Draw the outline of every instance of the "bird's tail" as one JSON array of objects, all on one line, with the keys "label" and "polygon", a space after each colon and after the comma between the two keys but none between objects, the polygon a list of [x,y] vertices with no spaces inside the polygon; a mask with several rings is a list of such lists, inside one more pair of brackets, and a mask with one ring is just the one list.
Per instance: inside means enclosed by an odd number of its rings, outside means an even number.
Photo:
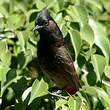
[{"label": "bird's tail", "polygon": [[67,86],[63,89],[71,95],[74,95],[79,89],[72,86]]}]

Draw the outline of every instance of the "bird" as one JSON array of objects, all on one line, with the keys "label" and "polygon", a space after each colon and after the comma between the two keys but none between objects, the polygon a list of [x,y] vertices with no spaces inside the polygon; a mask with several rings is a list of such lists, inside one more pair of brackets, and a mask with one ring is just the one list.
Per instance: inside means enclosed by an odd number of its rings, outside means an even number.
[{"label": "bird", "polygon": [[71,95],[75,94],[78,90],[79,91],[80,86],[80,82],[74,66],[74,63],[66,45],[64,40],[63,35],[60,29],[54,19],[51,17],[49,12],[47,8],[44,8],[38,13],[36,18],[35,21],[35,27],[33,28],[33,32],[36,33],[36,32],[39,33],[40,37],[40,38],[37,45],[37,55],[39,64],[42,71],[48,78],[54,82],[59,89],[63,89],[64,90]]}]

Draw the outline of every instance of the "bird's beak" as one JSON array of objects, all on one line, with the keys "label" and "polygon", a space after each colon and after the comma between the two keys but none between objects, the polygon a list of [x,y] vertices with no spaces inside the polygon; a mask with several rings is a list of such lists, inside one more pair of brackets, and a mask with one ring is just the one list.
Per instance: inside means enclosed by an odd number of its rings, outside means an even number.
[{"label": "bird's beak", "polygon": [[38,31],[44,27],[42,26],[36,25],[33,30],[34,34],[37,30]]}]

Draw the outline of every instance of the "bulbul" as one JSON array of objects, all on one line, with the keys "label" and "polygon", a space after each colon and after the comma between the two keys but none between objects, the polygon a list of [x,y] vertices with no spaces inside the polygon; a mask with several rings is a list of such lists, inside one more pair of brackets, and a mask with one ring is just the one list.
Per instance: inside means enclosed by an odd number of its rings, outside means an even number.
[{"label": "bulbul", "polygon": [[40,35],[40,39],[37,46],[38,49],[37,52],[39,64],[41,68],[41,69],[47,76],[49,78],[55,83],[58,88],[66,90],[68,93],[72,95],[76,93],[79,89],[79,80],[74,67],[73,61],[65,45],[64,40],[62,33],[59,28],[57,24],[50,15],[47,9],[48,8],[45,8],[39,13],[38,14],[35,21],[35,27],[33,30],[34,32],[38,31]]}]

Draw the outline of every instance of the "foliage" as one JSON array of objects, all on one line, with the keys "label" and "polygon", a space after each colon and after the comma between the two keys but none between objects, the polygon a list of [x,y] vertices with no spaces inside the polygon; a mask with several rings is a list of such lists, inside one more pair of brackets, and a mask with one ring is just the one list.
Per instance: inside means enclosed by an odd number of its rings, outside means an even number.
[{"label": "foliage", "polygon": [[[27,109],[36,110],[110,110],[110,63],[110,30],[109,32],[110,24],[110,4],[109,0],[48,0],[1,0],[0,3],[0,52],[1,50],[0,59],[0,86],[1,84],[0,92],[1,100],[0,98],[1,110],[9,110],[13,109],[18,110],[29,110]],[[34,35],[32,31],[37,13],[47,5],[51,15],[55,20],[58,24],[63,33],[66,44],[67,44],[75,62],[75,66],[81,82],[83,87],[72,97],[67,94],[63,93],[60,95],[52,95],[48,93],[48,88],[53,86],[53,83],[46,78],[42,73],[39,68],[37,61],[37,45],[39,38],[38,34]]]}]

